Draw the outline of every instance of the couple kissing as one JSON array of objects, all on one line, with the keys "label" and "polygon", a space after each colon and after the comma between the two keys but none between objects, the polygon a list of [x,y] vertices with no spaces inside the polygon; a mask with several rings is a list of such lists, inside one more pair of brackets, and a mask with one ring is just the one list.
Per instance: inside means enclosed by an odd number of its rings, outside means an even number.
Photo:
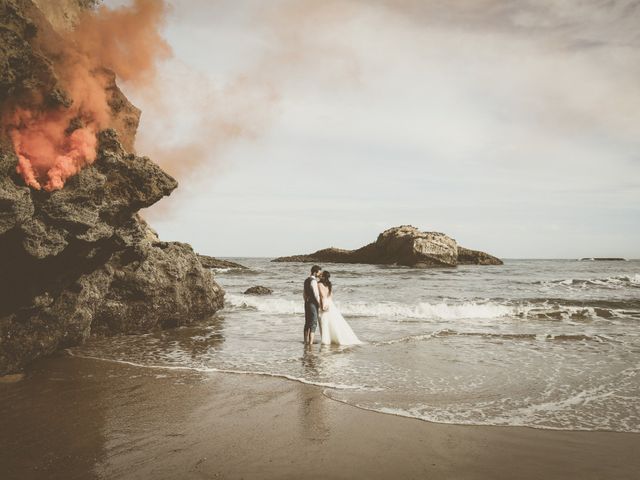
[{"label": "couple kissing", "polygon": [[318,326],[320,327],[321,345],[354,345],[362,343],[353,331],[333,301],[333,286],[330,280],[331,276],[328,271],[323,271],[320,266],[314,265],[309,276],[305,279],[303,293],[305,317],[304,334],[304,342],[308,347],[314,343],[315,332]]}]

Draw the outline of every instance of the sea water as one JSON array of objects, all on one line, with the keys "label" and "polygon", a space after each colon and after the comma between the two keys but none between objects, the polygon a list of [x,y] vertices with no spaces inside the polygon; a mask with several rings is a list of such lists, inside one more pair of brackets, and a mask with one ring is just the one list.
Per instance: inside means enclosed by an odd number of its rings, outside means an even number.
[{"label": "sea water", "polygon": [[[267,375],[323,386],[326,396],[366,409],[444,423],[492,425],[515,425],[554,429],[640,432],[640,261],[506,260],[502,266],[460,266],[456,268],[418,269],[390,266],[327,264],[322,266],[331,272],[336,303],[364,345],[348,347],[314,345],[310,350],[303,347],[303,319],[302,285],[311,265],[300,263],[274,263],[262,258],[232,259],[248,266],[248,270],[220,269],[215,278],[226,290],[225,308],[214,317],[196,325],[142,335],[93,340],[71,353],[151,367]],[[243,295],[244,290],[259,284],[274,290],[270,296]]]}]

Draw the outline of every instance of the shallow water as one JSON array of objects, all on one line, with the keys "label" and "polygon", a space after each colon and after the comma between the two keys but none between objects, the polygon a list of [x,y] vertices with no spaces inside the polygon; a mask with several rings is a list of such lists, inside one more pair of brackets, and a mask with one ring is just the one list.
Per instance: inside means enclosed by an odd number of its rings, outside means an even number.
[{"label": "shallow water", "polygon": [[[71,351],[75,354],[127,362],[140,365],[207,371],[218,370],[272,375],[324,386],[329,397],[369,409],[446,423],[500,425],[522,425],[541,428],[640,432],[640,261],[604,262],[565,260],[507,260],[503,266],[463,266],[453,269],[422,270],[399,267],[356,265],[324,265],[333,275],[336,302],[365,345],[353,347],[319,347],[305,352],[301,341],[303,324],[302,283],[311,265],[278,263],[255,259],[234,259],[252,270],[221,270],[215,275],[227,292],[225,309],[213,319],[198,325],[144,335],[95,340]],[[265,297],[246,296],[241,293],[254,284],[272,288],[275,294]]]}]

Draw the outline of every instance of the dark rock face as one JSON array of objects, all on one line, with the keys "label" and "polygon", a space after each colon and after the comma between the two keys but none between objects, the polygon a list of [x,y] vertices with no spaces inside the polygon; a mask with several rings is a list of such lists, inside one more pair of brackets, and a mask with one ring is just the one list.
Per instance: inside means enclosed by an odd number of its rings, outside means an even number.
[{"label": "dark rock face", "polygon": [[198,257],[203,267],[211,269],[227,269],[225,268],[248,270],[248,268],[244,266],[234,262],[220,259],[206,255],[198,254]]},{"label": "dark rock face", "polygon": [[[137,212],[170,194],[177,186],[177,182],[149,159],[128,153],[119,138],[132,145],[138,114],[114,84],[106,86],[112,101],[114,129],[103,130],[99,135],[96,161],[68,180],[62,189],[51,192],[31,190],[16,172],[17,159],[4,131],[0,133],[0,350],[0,375],[17,372],[34,359],[62,348],[79,344],[91,335],[109,335],[147,331],[152,328],[182,325],[210,315],[223,306],[224,293],[189,245],[175,242],[162,242]],[[47,28],[46,20],[30,1],[22,0],[0,0],[0,108],[3,112],[28,91],[52,96],[52,102],[65,100],[48,59],[30,40]]]},{"label": "dark rock face", "polygon": [[451,266],[466,264],[491,265],[499,265],[503,263],[500,259],[480,251],[471,250],[458,246],[455,240],[442,233],[432,232],[422,232],[411,226],[402,226],[389,229],[379,235],[376,242],[367,245],[356,250],[348,250],[333,248],[323,249],[311,254],[276,258],[273,262],[352,263],[398,265],[420,268]]},{"label": "dark rock face", "polygon": [[178,326],[202,318],[223,307],[224,292],[213,280],[211,274],[202,267],[191,247],[187,244],[176,242],[160,242],[152,236],[144,246],[146,256],[137,261],[129,262],[126,253],[116,254],[106,268],[113,271],[108,288],[103,300],[97,308],[91,328],[93,333],[109,335],[113,334],[145,332],[157,326],[164,328]]},{"label": "dark rock face", "polygon": [[[210,271],[204,268],[189,245],[175,242],[162,242],[136,212],[170,193],[178,184],[148,159],[125,153],[113,131],[101,132],[98,160],[70,179],[63,189],[50,193],[33,191],[15,184],[8,169],[3,168],[0,183],[0,201],[4,207],[0,219],[0,262],[3,266],[3,274],[0,278],[0,374],[18,371],[32,359],[81,342],[91,334],[113,334],[143,332],[155,327],[171,327],[197,320],[222,308],[224,292],[215,282]],[[4,153],[2,165],[11,167],[11,156]]]},{"label": "dark rock face", "polygon": [[251,295],[268,295],[273,293],[273,290],[267,287],[261,286],[253,286],[255,287],[251,287],[244,292],[244,294]]}]

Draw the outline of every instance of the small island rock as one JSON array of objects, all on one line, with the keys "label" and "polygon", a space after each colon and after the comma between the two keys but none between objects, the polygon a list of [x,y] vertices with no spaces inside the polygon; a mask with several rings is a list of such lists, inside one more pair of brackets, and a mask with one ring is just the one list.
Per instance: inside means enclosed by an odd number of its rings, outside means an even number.
[{"label": "small island rock", "polygon": [[467,249],[458,245],[454,239],[442,233],[436,232],[423,232],[412,226],[406,225],[389,229],[380,234],[375,242],[355,250],[349,250],[334,248],[327,248],[310,254],[275,258],[274,262],[350,263],[393,265],[407,266],[417,268],[444,267],[454,267],[458,265],[502,265],[502,261],[496,257],[480,251]]},{"label": "small island rock", "polygon": [[244,293],[244,294],[251,295],[268,295],[273,293],[273,290],[267,287],[261,286],[255,286],[247,289]]},{"label": "small island rock", "polygon": [[215,269],[221,269],[225,268],[236,269],[240,269],[247,270],[247,267],[237,263],[231,261],[219,259],[214,257],[209,256],[200,254],[197,254],[201,264],[204,268]]}]

